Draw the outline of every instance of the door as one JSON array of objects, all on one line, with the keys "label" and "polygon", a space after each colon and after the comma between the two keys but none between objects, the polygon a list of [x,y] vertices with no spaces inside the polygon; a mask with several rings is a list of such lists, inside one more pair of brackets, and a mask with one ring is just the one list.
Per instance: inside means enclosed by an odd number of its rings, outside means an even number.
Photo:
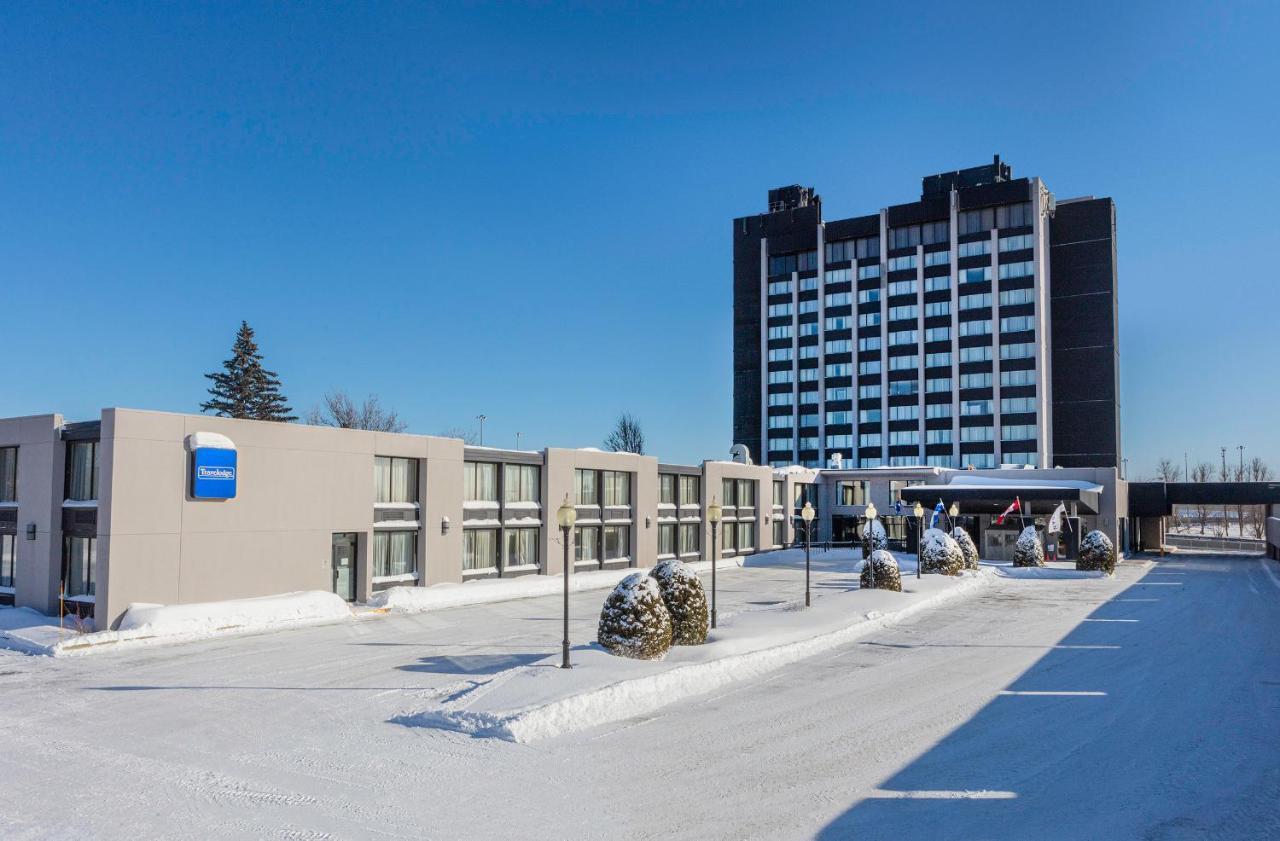
[{"label": "door", "polygon": [[356,596],[356,557],[357,537],[355,533],[334,533],[332,539],[331,563],[333,592],[349,602],[354,601]]}]

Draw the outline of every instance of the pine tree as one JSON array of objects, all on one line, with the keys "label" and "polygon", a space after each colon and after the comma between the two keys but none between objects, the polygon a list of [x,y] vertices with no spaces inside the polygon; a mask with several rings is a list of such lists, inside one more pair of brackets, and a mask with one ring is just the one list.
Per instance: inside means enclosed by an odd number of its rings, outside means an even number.
[{"label": "pine tree", "polygon": [[201,404],[201,410],[225,417],[283,422],[291,422],[297,419],[291,412],[286,399],[280,392],[281,385],[276,373],[262,367],[262,358],[254,337],[254,330],[243,320],[234,342],[232,357],[223,362],[224,371],[205,374],[214,383],[209,389],[210,399]]}]

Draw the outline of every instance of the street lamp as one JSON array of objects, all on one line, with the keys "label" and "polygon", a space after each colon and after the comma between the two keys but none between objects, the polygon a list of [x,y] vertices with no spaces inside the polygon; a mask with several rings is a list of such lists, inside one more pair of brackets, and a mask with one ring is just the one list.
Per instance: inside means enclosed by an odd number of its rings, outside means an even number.
[{"label": "street lamp", "polygon": [[805,607],[811,606],[810,585],[810,558],[811,536],[811,527],[815,514],[813,507],[809,501],[806,501],[801,512],[801,517],[805,525],[806,540],[805,544],[806,552],[805,560],[806,564],[805,587]]},{"label": "street lamp", "polygon": [[[867,529],[872,529],[874,522],[878,516],[878,512],[873,502],[869,502],[865,510],[865,516],[868,522]],[[869,567],[869,581],[872,590],[876,588],[875,581],[875,574],[874,565],[869,554],[864,559],[864,566]],[[870,545],[869,541],[868,543],[863,545]],[[868,533],[868,538],[870,537],[870,533]]]},{"label": "street lamp", "polygon": [[557,511],[557,523],[562,531],[564,551],[564,596],[563,621],[562,663],[561,668],[570,669],[569,614],[570,534],[576,520],[576,510],[566,493],[564,501]]},{"label": "street lamp", "polygon": [[484,438],[484,423],[487,418],[485,414],[481,414],[476,417],[479,422],[479,440],[478,442],[479,446],[483,446]]},{"label": "street lamp", "polygon": [[716,604],[716,567],[717,563],[716,552],[716,540],[722,513],[722,509],[714,497],[707,510],[707,517],[711,527],[711,545],[712,583],[711,618],[710,624],[712,629],[716,628],[717,615]]},{"label": "street lamp", "polygon": [[917,520],[917,579],[921,578],[922,527],[923,507],[919,501],[917,500],[913,508],[913,513]]},{"label": "street lamp", "polygon": [[956,520],[960,514],[957,502],[953,502],[948,510],[948,513],[952,529],[956,528]]}]

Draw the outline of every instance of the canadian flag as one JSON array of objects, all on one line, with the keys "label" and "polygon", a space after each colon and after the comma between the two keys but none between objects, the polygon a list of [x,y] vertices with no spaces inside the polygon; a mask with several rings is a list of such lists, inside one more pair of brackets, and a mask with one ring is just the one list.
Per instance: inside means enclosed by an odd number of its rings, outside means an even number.
[{"label": "canadian flag", "polygon": [[1020,497],[1015,497],[1015,501],[1006,508],[995,520],[995,525],[1002,525],[1007,517],[1011,514],[1016,513],[1021,513]]}]

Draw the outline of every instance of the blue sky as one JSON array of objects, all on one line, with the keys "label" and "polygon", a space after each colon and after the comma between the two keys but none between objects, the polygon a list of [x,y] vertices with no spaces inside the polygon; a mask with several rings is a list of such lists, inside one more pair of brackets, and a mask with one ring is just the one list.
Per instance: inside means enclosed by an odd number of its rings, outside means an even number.
[{"label": "blue sky", "polygon": [[6,4],[0,15],[0,274],[6,375],[0,417],[53,410],[84,419],[108,404],[193,412],[243,317],[252,323],[295,408],[307,409],[329,388],[377,394],[422,433],[469,425],[486,413],[486,444],[596,446],[623,409],[642,419],[651,451],[679,462],[726,455],[731,440],[731,218],[762,211],[768,187],[798,182],[817,187],[831,219],[916,199],[921,175],[982,163],[998,152],[1021,175],[1040,175],[1059,196],[1110,195],[1118,201],[1124,439],[1132,476],[1149,474],[1161,455],[1218,461],[1218,446],[1244,444],[1279,468],[1275,267],[1266,255],[1277,253],[1277,7],[1273,4],[913,4],[897,16],[882,4],[746,5],[224,4]]}]

